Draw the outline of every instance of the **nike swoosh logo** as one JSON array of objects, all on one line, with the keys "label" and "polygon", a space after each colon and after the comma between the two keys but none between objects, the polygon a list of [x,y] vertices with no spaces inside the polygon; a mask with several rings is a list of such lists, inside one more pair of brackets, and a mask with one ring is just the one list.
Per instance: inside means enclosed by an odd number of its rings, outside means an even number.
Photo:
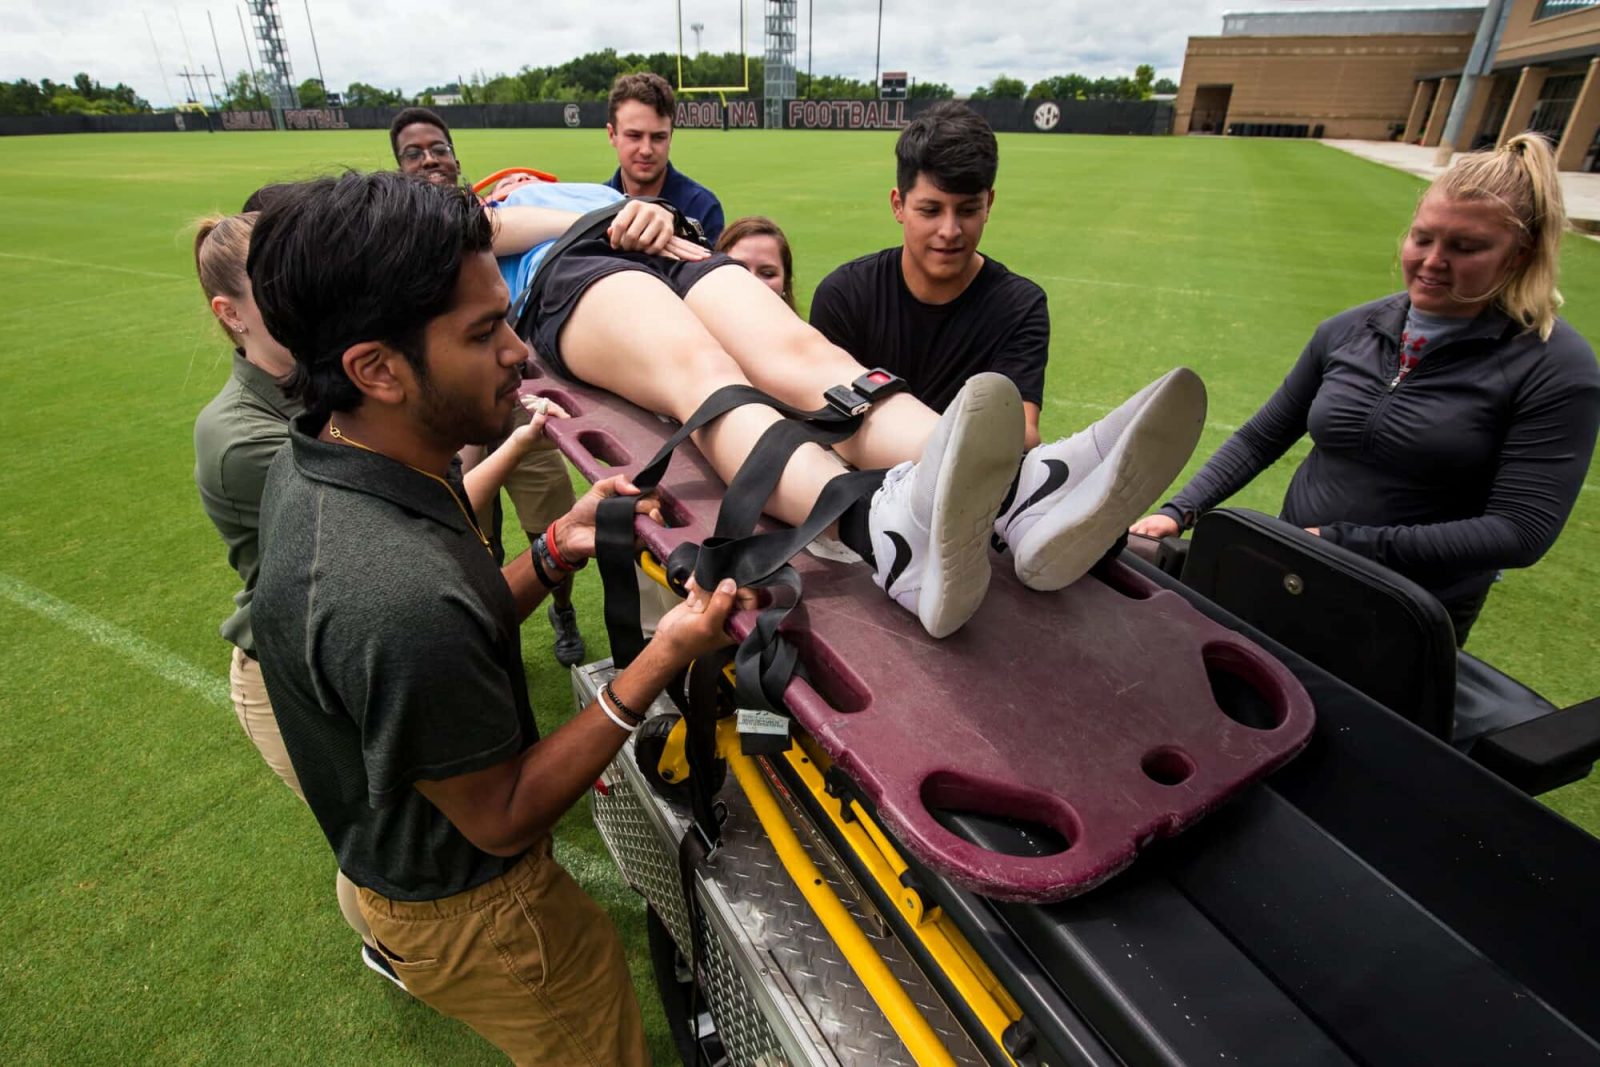
[{"label": "nike swoosh logo", "polygon": [[1069,467],[1063,460],[1047,459],[1043,461],[1048,473],[1043,484],[1020,506],[1015,509],[1013,514],[1020,514],[1026,511],[1059,489],[1069,479]]},{"label": "nike swoosh logo", "polygon": [[912,561],[912,551],[907,541],[898,533],[891,531],[885,534],[894,546],[894,556],[884,586],[885,593],[889,592],[895,583]]}]

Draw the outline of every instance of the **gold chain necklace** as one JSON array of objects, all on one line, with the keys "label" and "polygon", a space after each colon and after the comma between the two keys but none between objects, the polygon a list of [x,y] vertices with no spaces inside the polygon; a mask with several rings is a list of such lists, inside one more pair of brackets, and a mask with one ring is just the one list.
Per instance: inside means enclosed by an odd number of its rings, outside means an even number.
[{"label": "gold chain necklace", "polygon": [[[482,532],[473,516],[446,479],[406,463],[399,461],[410,469],[436,482],[445,488],[460,510],[469,527],[483,546],[493,556],[493,551],[489,541]],[[337,441],[379,455],[384,455],[345,434],[335,425],[330,414],[328,426],[330,435]]]}]

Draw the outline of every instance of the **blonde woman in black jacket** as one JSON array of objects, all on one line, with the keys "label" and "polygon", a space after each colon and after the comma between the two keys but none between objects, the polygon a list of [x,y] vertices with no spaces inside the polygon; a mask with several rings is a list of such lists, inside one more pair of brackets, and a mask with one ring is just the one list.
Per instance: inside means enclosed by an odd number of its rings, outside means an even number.
[{"label": "blonde woman in black jacket", "polygon": [[1557,255],[1566,220],[1552,152],[1543,137],[1529,132],[1496,150],[1461,157],[1422,196],[1400,253],[1406,291],[1344,312],[1322,323],[1279,389],[1170,502],[1132,527],[1133,532],[1158,537],[1175,534],[1246,485],[1307,432],[1315,446],[1293,476],[1281,510],[1284,519],[1406,575],[1436,595],[1452,616],[1458,643],[1464,642],[1500,569],[1531,566],[1551,547],[1573,507],[1592,459],[1600,417],[1600,368],[1588,343],[1558,315]]}]

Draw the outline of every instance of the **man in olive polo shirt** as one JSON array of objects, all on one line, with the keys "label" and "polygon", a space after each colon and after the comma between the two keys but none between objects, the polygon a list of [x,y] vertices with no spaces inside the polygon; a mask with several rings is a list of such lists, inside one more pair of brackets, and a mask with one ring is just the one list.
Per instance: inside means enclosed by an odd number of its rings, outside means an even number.
[{"label": "man in olive polo shirt", "polygon": [[[307,406],[267,476],[254,622],[257,647],[280,727],[307,801],[351,881],[378,947],[413,995],[472,1026],[519,1063],[612,1067],[649,1062],[620,941],[608,919],[550,856],[550,828],[587,791],[668,680],[694,657],[729,643],[723,626],[736,596],[730,580],[709,597],[697,591],[664,618],[650,644],[593,702],[545,739],[534,726],[521,659],[519,625],[556,584],[594,553],[594,513],[600,498],[638,492],[617,477],[597,484],[530,550],[499,569],[470,510],[454,456],[463,444],[495,440],[510,428],[526,348],[505,321],[511,303],[490,248],[492,223],[471,193],[387,173],[320,179],[262,213],[251,242],[249,274],[265,324],[297,360],[290,388]],[[638,510],[656,514],[656,501],[641,496]],[[635,213],[666,211],[640,202]]]}]

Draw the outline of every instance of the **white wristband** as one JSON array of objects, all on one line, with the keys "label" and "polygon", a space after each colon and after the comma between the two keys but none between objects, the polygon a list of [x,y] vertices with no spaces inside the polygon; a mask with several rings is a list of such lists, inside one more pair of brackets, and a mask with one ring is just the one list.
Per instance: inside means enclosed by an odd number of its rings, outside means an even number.
[{"label": "white wristband", "polygon": [[607,717],[620,729],[627,733],[633,733],[638,729],[638,725],[630,725],[621,717],[612,710],[603,692],[597,693],[596,702]]}]

